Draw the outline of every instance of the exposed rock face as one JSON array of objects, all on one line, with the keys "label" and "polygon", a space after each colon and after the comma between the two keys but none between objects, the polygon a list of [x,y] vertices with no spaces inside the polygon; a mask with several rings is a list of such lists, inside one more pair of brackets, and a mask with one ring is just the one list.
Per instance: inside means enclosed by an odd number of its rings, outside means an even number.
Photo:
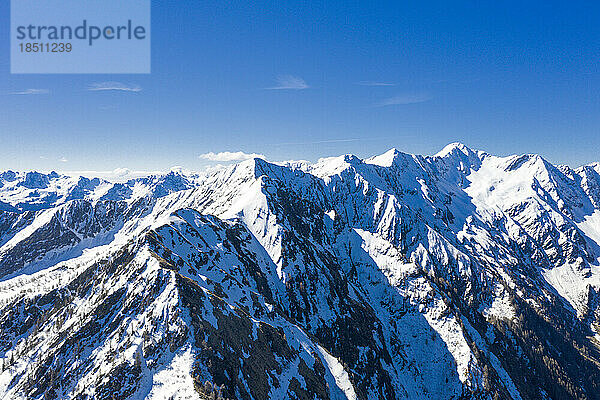
[{"label": "exposed rock face", "polygon": [[257,159],[205,174],[170,173],[115,184],[103,180],[38,174],[1,174],[0,215],[0,398],[149,399],[548,399],[600,399],[600,190],[600,168],[595,164],[575,170],[554,166],[536,155],[500,158],[453,143],[435,156],[414,156],[393,150],[365,161],[350,155],[317,162],[279,165]]},{"label": "exposed rock face", "polygon": [[48,187],[49,181],[49,176],[36,172],[28,172],[26,175],[25,180],[18,184],[29,189],[44,189]]}]

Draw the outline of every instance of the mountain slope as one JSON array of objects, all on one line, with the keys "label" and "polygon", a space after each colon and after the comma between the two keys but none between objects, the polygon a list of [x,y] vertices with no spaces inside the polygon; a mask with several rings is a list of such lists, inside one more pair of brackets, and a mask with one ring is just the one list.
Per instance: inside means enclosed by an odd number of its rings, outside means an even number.
[{"label": "mountain slope", "polygon": [[258,159],[198,175],[175,171],[120,183],[50,174],[6,172],[0,175],[0,398],[86,398],[395,399],[593,399],[600,398],[600,170],[596,164],[576,169],[552,165],[537,155],[498,157],[453,143],[434,156],[415,156],[394,150],[365,160],[349,155],[308,163],[275,164]]}]

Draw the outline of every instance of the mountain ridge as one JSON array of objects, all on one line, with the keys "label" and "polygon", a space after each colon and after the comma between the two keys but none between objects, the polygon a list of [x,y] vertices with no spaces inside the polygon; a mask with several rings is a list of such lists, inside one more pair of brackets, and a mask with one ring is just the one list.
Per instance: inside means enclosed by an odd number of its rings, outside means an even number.
[{"label": "mountain ridge", "polygon": [[[110,398],[111,393],[123,398],[275,398],[422,399],[481,398],[527,399],[598,398],[600,379],[600,201],[598,168],[558,168],[536,155],[498,157],[454,143],[433,156],[411,155],[394,150],[363,160],[350,154],[313,163],[271,163],[258,158],[204,173],[175,171],[115,184],[99,179],[2,173],[0,191],[0,337],[0,398]],[[176,371],[177,380],[164,371]]]}]

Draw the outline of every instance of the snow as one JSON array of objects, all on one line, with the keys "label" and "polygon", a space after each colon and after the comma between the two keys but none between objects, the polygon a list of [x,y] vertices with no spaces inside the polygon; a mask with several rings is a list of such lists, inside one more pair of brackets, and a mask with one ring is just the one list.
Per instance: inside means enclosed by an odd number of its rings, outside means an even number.
[{"label": "snow", "polygon": [[482,310],[482,314],[487,318],[491,316],[503,320],[513,320],[516,316],[515,309],[510,303],[509,298],[509,294],[501,284],[497,283],[495,285],[494,295],[495,295],[490,306]]},{"label": "snow", "polygon": [[496,355],[489,351],[487,344],[475,329],[471,325],[466,318],[462,318],[462,320],[469,333],[480,349],[486,352],[489,356],[490,362],[498,374],[501,382],[512,397],[513,400],[523,400],[517,388],[507,372],[502,366]]},{"label": "snow", "polygon": [[59,212],[58,208],[41,211],[31,224],[27,226],[21,230],[16,234],[6,243],[0,248],[0,253],[1,253],[12,247],[17,243],[25,239],[38,229],[43,226],[50,222],[53,216]]},{"label": "snow", "polygon": [[589,286],[594,286],[598,291],[600,288],[600,266],[596,265],[592,265],[587,268],[583,269],[577,264],[564,264],[566,265],[557,266],[550,269],[544,269],[542,273],[547,282],[565,299],[569,302],[572,307],[577,311],[579,317],[583,317],[587,307]]},{"label": "snow", "polygon": [[385,167],[391,167],[393,164],[396,157],[399,152],[394,148],[393,148],[382,154],[368,159],[364,161],[365,163]]},{"label": "snow", "polygon": [[324,359],[329,370],[333,376],[338,387],[343,391],[345,395],[347,400],[356,400],[357,397],[352,384],[347,373],[342,366],[338,360],[327,352],[322,346],[318,345],[318,348],[320,353]]},{"label": "snow", "polygon": [[189,343],[175,355],[171,363],[153,375],[152,389],[145,399],[150,400],[162,400],[166,399],[183,400],[191,400],[200,399],[199,395],[194,389],[194,383],[191,372],[195,356]]},{"label": "snow", "polygon": [[[95,337],[78,362],[89,366],[72,391],[93,395],[99,379],[105,379],[115,362],[110,356],[118,348],[118,361],[134,363],[143,346],[143,333],[156,341],[191,327],[190,318],[182,309],[174,274],[194,281],[206,295],[214,293],[217,282],[226,292],[224,310],[218,310],[208,301],[199,315],[217,329],[216,313],[257,308],[260,312],[249,318],[255,331],[262,322],[284,330],[286,340],[310,367],[318,357],[324,362],[331,398],[356,399],[354,376],[314,335],[320,329],[329,329],[340,315],[339,300],[332,296],[331,274],[341,274],[349,298],[374,311],[381,329],[372,339],[392,353],[384,366],[400,398],[447,398],[482,386],[480,363],[470,345],[484,352],[512,398],[520,399],[519,392],[499,358],[453,304],[443,283],[463,285],[465,293],[483,301],[477,312],[490,321],[515,318],[516,311],[510,299],[513,294],[534,305],[544,301],[552,287],[583,318],[589,302],[589,289],[600,292],[600,212],[578,182],[583,171],[554,167],[536,155],[495,157],[454,142],[432,157],[404,154],[395,149],[365,160],[349,155],[309,162],[270,163],[257,159],[199,174],[181,169],[127,181],[126,187],[132,190],[120,200],[130,217],[124,222],[119,215],[99,234],[87,239],[75,228],[71,231],[83,241],[49,250],[42,257],[27,261],[25,267],[0,279],[0,310],[18,299],[32,299],[68,285],[92,265],[108,260],[121,248],[141,241],[151,229],[163,240],[162,245],[182,260],[184,266],[176,272],[161,267],[147,245],[140,245],[131,268],[114,276],[94,277],[94,287],[68,304],[75,312],[58,327],[55,315],[40,329],[37,344],[0,375],[0,396],[20,396],[9,384],[13,378],[30,374],[34,357],[52,350],[51,344],[63,334],[78,331],[103,297],[123,289],[127,300],[143,295],[152,282],[165,281],[158,292],[143,308],[118,317],[118,327],[105,338]],[[27,177],[22,174],[0,186],[0,200],[11,205],[36,204],[41,207],[32,221],[0,247],[0,257],[50,223],[53,217],[70,207],[69,195],[82,189],[84,200],[96,204],[115,185],[102,179],[86,192],[76,177],[48,175],[48,188],[28,189],[21,184]],[[187,330],[185,344],[144,365],[137,398],[198,398],[191,375],[198,351]],[[322,241],[299,235],[278,209],[279,190],[287,190],[315,207],[314,226]],[[297,325],[277,315],[292,304],[286,284],[297,282],[310,283],[307,320]],[[298,359],[282,365],[279,388],[271,388],[271,398],[285,398],[288,381],[298,376]],[[244,266],[246,256],[257,265],[274,298],[269,304]],[[246,229],[242,255],[227,245],[225,230],[235,227]],[[288,232],[304,240],[307,248],[293,259],[285,246]],[[24,337],[16,338],[3,357],[24,349]],[[206,264],[196,263],[199,254],[212,256]],[[525,266],[539,269],[533,273],[524,277]],[[358,349],[359,358],[366,359],[367,347]],[[493,339],[493,330],[489,324],[484,338]],[[207,368],[197,367],[210,379]],[[576,232],[587,246],[577,241]]]},{"label": "snow", "polygon": [[435,154],[435,157],[440,157],[442,158],[452,154],[453,153],[458,150],[459,151],[466,155],[468,155],[471,151],[467,146],[463,144],[458,142],[447,144],[442,150]]},{"label": "snow", "polygon": [[[590,239],[595,242],[596,246],[600,247],[600,210],[594,210],[594,212],[590,215],[585,216],[583,221],[577,224],[578,228]],[[600,252],[598,256],[600,259]]]},{"label": "snow", "polygon": [[484,160],[481,167],[467,176],[470,184],[464,191],[473,199],[473,204],[480,210],[496,210],[500,212],[513,204],[523,203],[535,194],[531,186],[532,180],[538,170],[532,170],[526,167],[526,171],[521,170],[513,171],[507,173],[505,169],[516,157],[504,158],[491,156]]},{"label": "snow", "polygon": [[430,285],[422,278],[411,279],[404,290],[405,295],[410,298],[411,303],[418,306],[419,311],[425,318],[434,331],[439,335],[456,361],[457,369],[461,382],[477,386],[478,382],[471,382],[472,377],[471,370],[477,363],[471,350],[462,333],[462,330],[455,316],[451,314],[442,298],[434,293]]}]

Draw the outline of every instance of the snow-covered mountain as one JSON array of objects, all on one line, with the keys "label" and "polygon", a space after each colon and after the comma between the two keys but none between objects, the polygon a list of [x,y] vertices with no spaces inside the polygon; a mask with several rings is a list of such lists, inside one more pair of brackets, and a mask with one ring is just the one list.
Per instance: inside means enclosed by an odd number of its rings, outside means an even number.
[{"label": "snow-covered mountain", "polygon": [[0,399],[600,399],[600,163],[574,169],[550,164],[538,155],[498,157],[453,143],[434,156],[409,155],[395,150],[365,160],[349,155],[321,160],[314,164],[302,162],[279,164],[257,159],[197,175],[178,171],[118,183],[56,174],[1,172],[0,177]]}]

